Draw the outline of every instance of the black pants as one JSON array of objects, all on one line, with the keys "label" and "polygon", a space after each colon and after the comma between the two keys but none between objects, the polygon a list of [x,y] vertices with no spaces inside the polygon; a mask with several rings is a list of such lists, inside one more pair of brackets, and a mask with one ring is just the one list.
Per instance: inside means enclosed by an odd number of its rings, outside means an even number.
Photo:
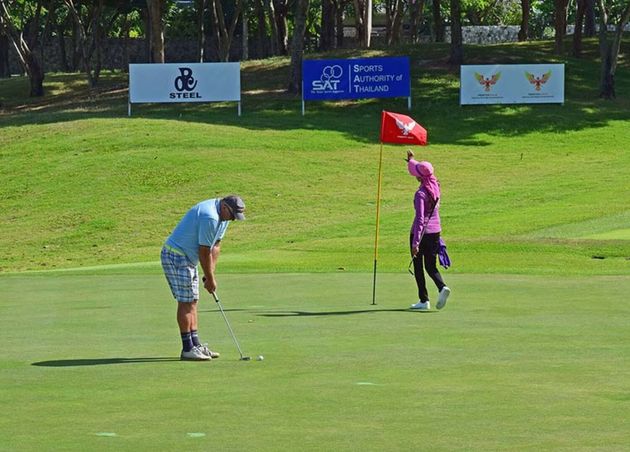
[{"label": "black pants", "polygon": [[[413,259],[414,273],[415,278],[418,289],[418,294],[419,300],[424,302],[429,300],[424,273],[424,267],[428,275],[433,280],[439,292],[445,285],[437,266],[437,257],[439,246],[440,233],[427,234],[423,235],[420,243],[418,255]],[[413,235],[410,235],[410,249],[413,239]]]}]

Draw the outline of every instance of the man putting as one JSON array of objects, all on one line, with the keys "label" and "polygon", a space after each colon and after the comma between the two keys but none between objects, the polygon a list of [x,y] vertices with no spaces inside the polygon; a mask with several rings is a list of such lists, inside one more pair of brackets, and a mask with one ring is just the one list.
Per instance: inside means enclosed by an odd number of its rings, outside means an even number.
[{"label": "man putting", "polygon": [[198,337],[198,325],[197,306],[199,298],[199,278],[197,266],[200,262],[203,273],[204,288],[210,293],[216,292],[217,284],[215,273],[216,265],[220,252],[220,244],[231,220],[244,220],[245,204],[239,196],[232,195],[222,198],[205,200],[192,207],[184,216],[168,238],[161,251],[161,264],[172,293],[177,302],[177,321],[179,326],[183,348],[180,356],[181,360],[209,360],[218,358],[220,354],[210,350],[206,344],[201,344]]}]

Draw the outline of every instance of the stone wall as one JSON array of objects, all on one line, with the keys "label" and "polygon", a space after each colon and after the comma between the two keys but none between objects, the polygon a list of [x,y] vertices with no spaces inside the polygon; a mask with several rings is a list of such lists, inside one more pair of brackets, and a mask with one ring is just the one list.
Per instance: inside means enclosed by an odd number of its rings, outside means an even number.
[{"label": "stone wall", "polygon": [[[148,63],[148,52],[144,38],[127,39],[108,38],[102,47],[103,57],[102,69],[113,69],[126,70],[128,63]],[[520,26],[462,26],[463,40],[464,44],[493,44],[509,42],[517,42]],[[165,45],[165,60],[170,63],[197,61],[197,41],[188,39],[167,39]],[[58,42],[51,42],[44,47],[44,68],[46,72],[56,72],[63,71],[62,61],[60,48]],[[21,74],[22,70],[14,50],[11,46],[9,56],[11,74]],[[240,42],[235,38],[230,60],[237,61],[240,57]],[[205,49],[206,61],[216,61],[212,43],[208,41]],[[384,28],[374,27],[373,34],[375,43],[380,42],[384,39]],[[354,38],[355,28],[348,26],[344,33],[350,46]],[[71,40],[66,39],[67,59],[73,58],[70,52],[72,47]],[[450,27],[445,27],[446,42],[450,42]],[[567,34],[572,34],[574,26],[570,24],[567,28]],[[250,57],[257,58],[253,53],[255,46],[250,46]],[[430,37],[424,36],[422,42],[430,41]],[[610,30],[614,32],[614,27],[610,25]],[[630,30],[630,23],[625,29]],[[550,36],[553,40],[553,29]]]},{"label": "stone wall", "polygon": [[[462,26],[462,39],[464,44],[494,44],[510,42],[517,42],[518,38],[519,26]],[[445,41],[450,43],[450,27],[445,27]]]},{"label": "stone wall", "polygon": [[[126,70],[129,63],[145,63],[149,61],[147,46],[144,39],[129,39],[107,38],[102,46],[102,69],[111,69]],[[165,59],[168,63],[191,62],[197,61],[198,46],[196,40],[178,39],[170,39],[165,42]],[[44,45],[43,57],[44,71],[49,72],[58,72],[63,71],[62,52],[57,41]],[[23,72],[13,48],[11,46],[9,58],[11,74],[19,74]],[[206,61],[217,61],[210,41],[205,48]],[[66,58],[69,64],[72,57],[72,44],[69,37],[66,41]],[[237,58],[241,48],[237,45],[233,51],[231,57]],[[38,55],[42,55],[41,49],[37,49]]]}]

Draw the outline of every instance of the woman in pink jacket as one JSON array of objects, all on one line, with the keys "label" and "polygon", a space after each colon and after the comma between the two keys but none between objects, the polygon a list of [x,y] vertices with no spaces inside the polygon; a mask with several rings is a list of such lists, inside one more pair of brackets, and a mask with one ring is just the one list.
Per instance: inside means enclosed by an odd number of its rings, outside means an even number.
[{"label": "woman in pink jacket", "polygon": [[417,178],[420,183],[414,198],[415,217],[412,226],[410,236],[410,249],[413,260],[414,274],[418,290],[419,301],[412,305],[410,309],[423,310],[430,310],[430,303],[425,280],[424,269],[438,288],[438,296],[437,309],[442,309],[445,305],[451,290],[445,284],[437,267],[437,259],[441,226],[439,213],[440,187],[430,163],[425,161],[419,162],[414,159],[414,153],[408,149],[407,154],[408,170],[411,175]]}]

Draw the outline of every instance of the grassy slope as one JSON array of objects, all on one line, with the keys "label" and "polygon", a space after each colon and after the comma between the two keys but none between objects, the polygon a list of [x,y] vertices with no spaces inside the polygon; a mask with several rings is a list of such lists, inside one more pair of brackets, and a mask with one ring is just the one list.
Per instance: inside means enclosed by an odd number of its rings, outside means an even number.
[{"label": "grassy slope", "polygon": [[[0,160],[6,170],[0,176],[1,271],[78,267],[92,265],[155,261],[161,243],[187,207],[203,198],[239,191],[249,205],[249,221],[232,226],[222,259],[222,271],[366,271],[372,264],[380,109],[406,111],[402,100],[308,104],[306,118],[299,115],[299,100],[281,93],[287,60],[243,63],[243,116],[238,119],[234,105],[138,106],[132,119],[126,117],[125,75],[107,74],[98,93],[88,93],[80,76],[48,75],[48,96],[37,101],[9,95],[26,91],[25,79],[0,80],[0,95],[7,110],[0,115]],[[435,164],[444,191],[442,212],[445,234],[458,272],[627,274],[630,252],[627,226],[630,155],[623,149],[630,134],[630,80],[628,62],[622,60],[616,81],[619,98],[612,102],[597,100],[597,62],[567,59],[566,105],[458,107],[458,77],[443,66],[444,46],[399,49],[391,54],[409,54],[412,59],[414,106],[410,114],[428,129],[431,145],[416,152]],[[379,268],[397,271],[406,265],[406,236],[412,214],[411,201],[416,182],[407,176],[403,162],[404,148],[386,145]],[[468,63],[551,61],[548,43],[467,48]],[[348,52],[334,56],[359,56]]]}]

